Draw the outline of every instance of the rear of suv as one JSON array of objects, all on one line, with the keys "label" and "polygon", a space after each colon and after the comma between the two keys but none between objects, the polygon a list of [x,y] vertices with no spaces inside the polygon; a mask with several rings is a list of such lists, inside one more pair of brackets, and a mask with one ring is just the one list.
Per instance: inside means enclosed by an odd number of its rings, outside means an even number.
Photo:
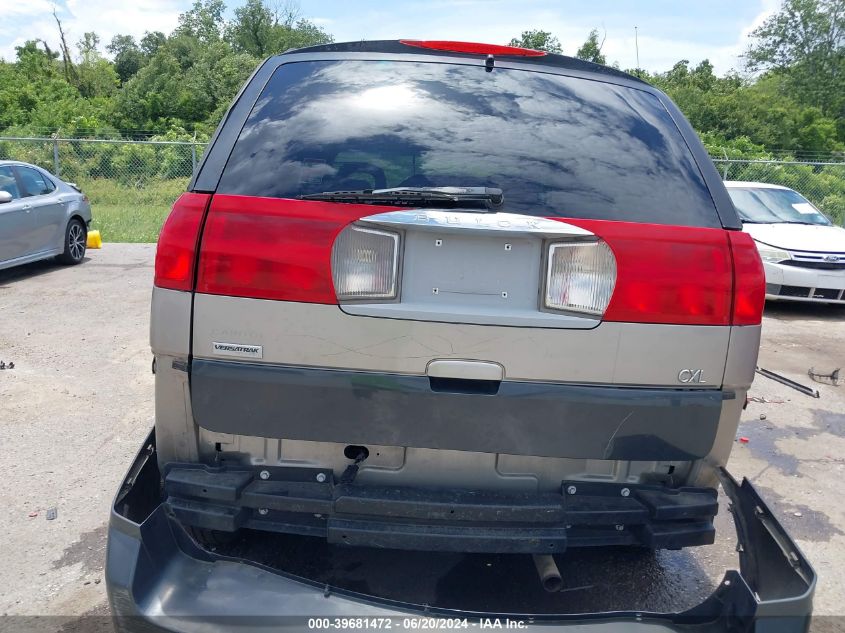
[{"label": "rear of suv", "polygon": [[266,60],[247,83],[224,118],[187,193],[177,201],[161,232],[156,259],[151,332],[156,371],[156,451],[170,514],[202,540],[213,541],[242,528],[317,536],[338,544],[408,549],[557,554],[572,546],[627,545],[674,549],[713,542],[717,474],[728,458],[756,363],[765,288],[761,261],[706,153],[688,123],[664,94],[630,75],[578,60],[522,49],[450,42],[401,41],[336,44],[295,51]]}]

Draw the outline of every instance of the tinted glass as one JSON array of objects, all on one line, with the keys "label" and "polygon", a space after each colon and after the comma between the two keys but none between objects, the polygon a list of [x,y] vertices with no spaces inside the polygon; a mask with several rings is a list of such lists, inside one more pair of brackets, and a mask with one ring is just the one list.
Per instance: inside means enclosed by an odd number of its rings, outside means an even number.
[{"label": "tinted glass", "polygon": [[25,190],[25,195],[30,196],[43,195],[51,192],[56,188],[51,182],[35,169],[24,167],[16,167]]},{"label": "tinted glass", "polygon": [[830,221],[813,205],[797,192],[787,189],[757,188],[728,188],[729,194],[742,221],[749,223],[789,223],[831,225]]},{"label": "tinted glass", "polygon": [[20,198],[20,191],[11,168],[7,166],[0,166],[0,190],[10,193],[14,199]]},{"label": "tinted glass", "polygon": [[718,219],[713,202],[679,130],[657,98],[644,91],[591,80],[500,68],[488,73],[481,67],[451,64],[381,61],[317,61],[286,64],[277,70],[255,104],[225,168],[218,190],[222,193],[289,198],[330,190],[352,190],[404,186],[486,186],[502,188],[505,196],[505,211],[542,216],[584,217],[685,225],[718,226]]}]

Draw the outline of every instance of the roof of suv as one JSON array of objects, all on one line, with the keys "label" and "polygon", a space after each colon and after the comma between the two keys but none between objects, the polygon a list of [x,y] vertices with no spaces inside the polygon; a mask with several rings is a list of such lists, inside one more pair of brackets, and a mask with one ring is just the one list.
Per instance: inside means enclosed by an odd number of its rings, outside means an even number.
[{"label": "roof of suv", "polygon": [[[477,47],[506,48],[499,45],[481,44],[462,42],[430,42],[431,45],[443,46],[438,48],[424,47],[410,44],[418,40],[376,40],[334,43],[289,50],[282,55],[292,54],[333,52],[344,53],[372,53],[425,55],[476,58],[486,53],[476,52],[465,52],[449,49],[447,44],[456,45],[456,49],[463,45],[472,44]],[[498,53],[494,57],[540,65],[599,74],[627,79],[646,84],[642,79],[614,68],[567,56],[551,53],[529,56],[516,54],[510,55]],[[423,40],[420,44],[427,43]]]}]

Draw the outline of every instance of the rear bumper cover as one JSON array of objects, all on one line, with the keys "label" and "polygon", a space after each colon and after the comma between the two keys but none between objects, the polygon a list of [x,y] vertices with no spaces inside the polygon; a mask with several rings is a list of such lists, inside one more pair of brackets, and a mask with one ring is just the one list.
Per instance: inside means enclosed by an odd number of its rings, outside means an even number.
[{"label": "rear bumper cover", "polygon": [[440,383],[427,377],[194,359],[191,368],[191,394],[193,415],[198,424],[209,431],[260,437],[368,445],[381,445],[584,459],[682,461],[698,459],[708,455],[716,436],[724,399],[735,395],[716,389],[660,389],[504,381],[490,385],[483,381],[455,381]]},{"label": "rear bumper cover", "polygon": [[343,590],[265,567],[255,562],[221,556],[200,548],[167,511],[160,498],[160,480],[155,453],[155,436],[149,435],[117,495],[110,520],[105,582],[117,631],[220,631],[238,627],[244,630],[303,630],[309,628],[309,619],[353,617],[366,620],[354,627],[366,630],[384,629],[388,620],[396,628],[438,628],[420,624],[424,618],[466,618],[472,623],[498,617],[523,624],[518,628],[564,627],[569,626],[592,631],[617,631],[623,623],[629,630],[658,631],[805,632],[809,625],[816,576],[812,568],[746,479],[739,485],[726,473],[722,474],[723,487],[730,498],[740,545],[740,571],[728,571],[715,593],[695,608],[676,614],[620,612],[568,615],[502,614],[440,609],[414,603],[412,596],[405,603]]}]

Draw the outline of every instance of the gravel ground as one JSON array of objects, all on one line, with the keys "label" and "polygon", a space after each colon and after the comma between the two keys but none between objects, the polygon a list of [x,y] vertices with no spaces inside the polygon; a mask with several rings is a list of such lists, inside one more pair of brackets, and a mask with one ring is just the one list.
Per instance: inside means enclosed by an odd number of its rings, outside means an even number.
[{"label": "gravel ground", "polygon": [[[7,535],[0,575],[0,614],[69,616],[106,613],[103,567],[107,516],[116,487],[153,420],[153,386],[148,345],[148,319],[154,245],[108,244],[100,251],[91,251],[85,264],[67,269],[47,262],[0,272],[0,360],[15,363],[15,369],[0,372],[0,469],[5,474],[0,485],[0,530]],[[838,486],[845,475],[845,387],[817,385],[822,398],[815,400],[767,379],[758,378],[751,395],[766,402],[752,402],[744,414],[739,434],[749,442],[737,443],[729,467],[735,477],[749,476],[820,573],[814,611],[821,616],[845,615],[845,509]],[[647,561],[627,555],[597,554],[594,561],[575,555],[569,568],[591,582],[585,563],[603,561],[623,579],[611,591],[598,592],[593,602],[600,608],[677,608],[708,593],[727,567],[735,567],[733,534],[727,512],[719,516],[717,544],[684,552],[662,552]],[[760,365],[809,385],[808,367],[827,371],[845,364],[845,309],[785,304],[767,307]],[[819,618],[812,629],[819,631],[839,630],[838,618]]]},{"label": "gravel ground", "polygon": [[[117,485],[153,422],[153,385],[148,337],[149,301],[153,275],[154,245],[108,245],[98,251],[89,251],[88,261],[71,268],[43,262],[0,272],[0,360],[15,362],[15,369],[0,371],[0,470],[4,475],[0,484],[0,533],[7,534],[0,576],[0,614],[71,615],[86,613],[104,603],[103,564],[108,510]],[[46,519],[51,508],[58,510],[55,520]]]}]

